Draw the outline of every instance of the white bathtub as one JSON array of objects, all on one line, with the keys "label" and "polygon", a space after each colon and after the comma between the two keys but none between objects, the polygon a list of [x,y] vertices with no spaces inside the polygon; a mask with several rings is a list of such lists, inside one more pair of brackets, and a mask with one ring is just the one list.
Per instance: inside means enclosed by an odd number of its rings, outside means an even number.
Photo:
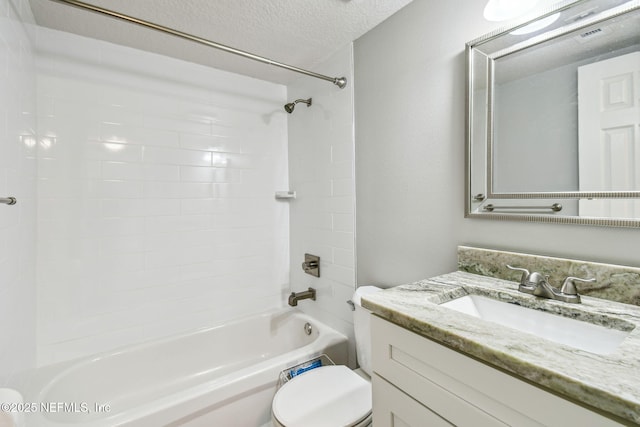
[{"label": "white bathtub", "polygon": [[[209,427],[213,426],[240,427],[260,426],[269,422],[271,401],[276,389],[279,373],[284,369],[325,353],[339,364],[347,364],[347,337],[296,310],[286,309],[265,313],[225,324],[96,356],[50,372],[32,401],[45,403],[37,412],[27,417],[29,427],[53,427],[64,426],[103,427],[126,426],[145,427],[170,426]],[[304,326],[307,322],[312,325],[312,334],[306,335]]]}]

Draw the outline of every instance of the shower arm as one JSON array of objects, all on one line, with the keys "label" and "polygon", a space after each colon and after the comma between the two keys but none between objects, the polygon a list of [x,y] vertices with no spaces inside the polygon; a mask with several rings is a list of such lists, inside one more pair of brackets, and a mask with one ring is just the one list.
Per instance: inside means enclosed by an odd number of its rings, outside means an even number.
[{"label": "shower arm", "polygon": [[103,8],[76,0],[49,0],[56,2],[72,6],[118,19],[169,34],[191,41],[256,61],[327,81],[329,81],[336,85],[341,89],[345,87],[347,83],[346,77],[331,77],[286,64],[215,42],[144,20]]}]

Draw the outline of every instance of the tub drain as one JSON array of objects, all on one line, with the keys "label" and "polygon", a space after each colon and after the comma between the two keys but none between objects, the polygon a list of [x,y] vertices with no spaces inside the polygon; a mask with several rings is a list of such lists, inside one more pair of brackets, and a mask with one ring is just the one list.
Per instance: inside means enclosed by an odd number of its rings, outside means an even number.
[{"label": "tub drain", "polygon": [[304,330],[307,335],[310,335],[312,332],[312,328],[311,324],[307,322],[304,326]]}]

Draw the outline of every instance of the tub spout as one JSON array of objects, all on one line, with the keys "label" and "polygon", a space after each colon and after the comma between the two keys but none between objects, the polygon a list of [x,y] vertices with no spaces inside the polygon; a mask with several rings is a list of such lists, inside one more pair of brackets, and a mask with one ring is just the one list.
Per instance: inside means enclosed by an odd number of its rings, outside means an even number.
[{"label": "tub spout", "polygon": [[299,300],[308,299],[316,300],[316,290],[310,287],[307,291],[297,292],[299,293],[293,292],[291,293],[288,299],[288,304],[291,306],[297,306]]}]

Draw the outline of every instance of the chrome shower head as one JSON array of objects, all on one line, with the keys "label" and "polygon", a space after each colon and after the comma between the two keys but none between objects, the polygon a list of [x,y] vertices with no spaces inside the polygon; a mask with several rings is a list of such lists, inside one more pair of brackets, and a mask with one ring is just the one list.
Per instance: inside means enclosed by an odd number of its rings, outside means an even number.
[{"label": "chrome shower head", "polygon": [[312,105],[312,98],[311,98],[304,100],[305,99],[300,99],[296,100],[293,102],[285,104],[284,107],[285,111],[290,114],[294,111],[295,105],[295,104],[299,103],[303,103],[307,104],[307,108],[308,107]]},{"label": "chrome shower head", "polygon": [[293,103],[289,103],[285,104],[284,108],[287,113],[292,113],[295,107],[295,103],[291,102]]}]

